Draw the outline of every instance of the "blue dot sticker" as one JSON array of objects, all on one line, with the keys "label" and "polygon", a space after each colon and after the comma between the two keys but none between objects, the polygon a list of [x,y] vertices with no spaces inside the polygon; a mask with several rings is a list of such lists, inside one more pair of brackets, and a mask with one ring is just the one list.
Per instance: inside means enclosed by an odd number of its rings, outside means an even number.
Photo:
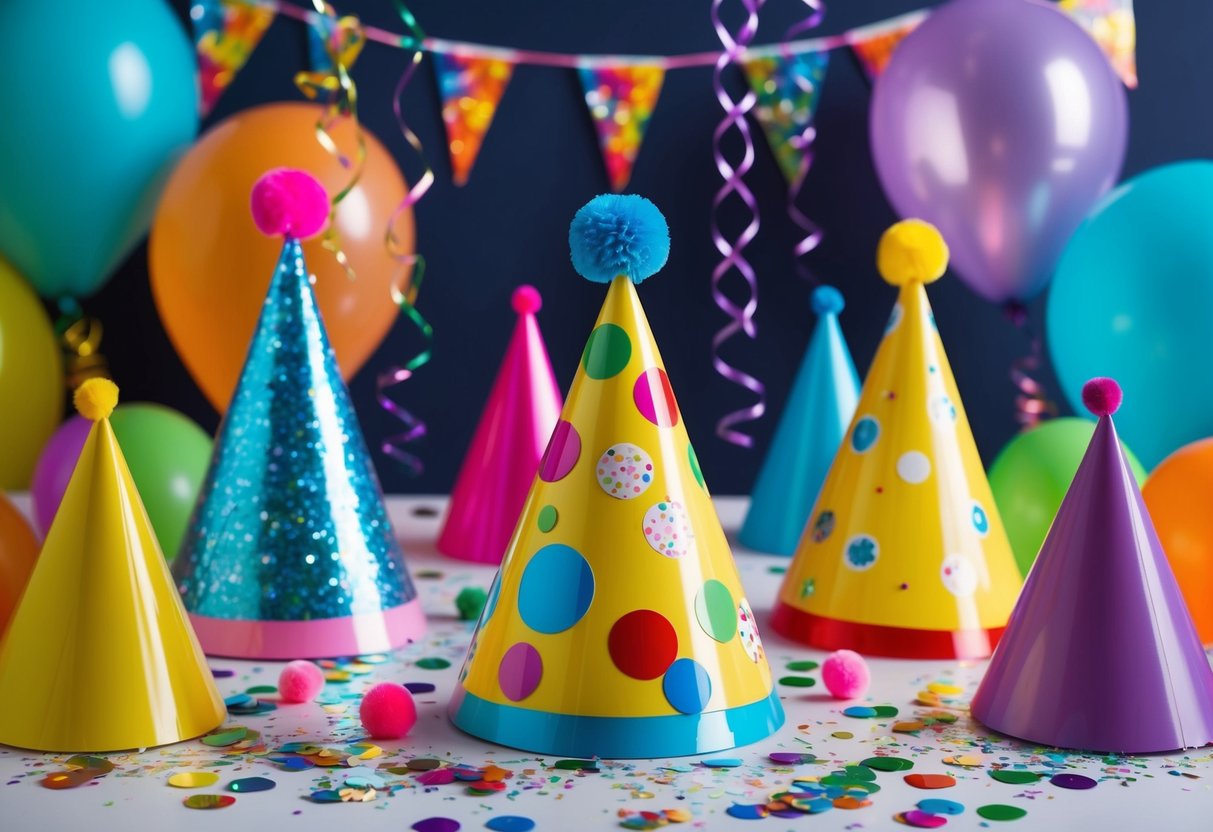
[{"label": "blue dot sticker", "polygon": [[984,508],[979,502],[974,500],[971,504],[970,509],[970,517],[974,528],[982,538],[986,537],[990,529],[989,518]]},{"label": "blue dot sticker", "polygon": [[879,422],[873,416],[862,416],[856,423],[852,431],[851,446],[856,453],[863,453],[869,450],[876,442],[879,436],[880,430]]},{"label": "blue dot sticker", "polygon": [[678,711],[685,714],[696,714],[702,712],[707,705],[711,695],[711,683],[707,672],[702,665],[692,659],[682,658],[674,662],[666,671],[663,681],[663,691],[670,705]]},{"label": "blue dot sticker", "polygon": [[518,610],[525,624],[536,632],[551,634],[562,632],[572,627],[585,615],[591,603],[595,589],[593,572],[583,556],[571,547],[561,544],[551,544],[540,549],[525,567],[519,587]]},{"label": "blue dot sticker", "polygon": [[850,538],[844,548],[844,561],[849,568],[858,571],[864,571],[871,568],[876,562],[879,556],[879,544],[874,538],[868,535],[861,534]]}]

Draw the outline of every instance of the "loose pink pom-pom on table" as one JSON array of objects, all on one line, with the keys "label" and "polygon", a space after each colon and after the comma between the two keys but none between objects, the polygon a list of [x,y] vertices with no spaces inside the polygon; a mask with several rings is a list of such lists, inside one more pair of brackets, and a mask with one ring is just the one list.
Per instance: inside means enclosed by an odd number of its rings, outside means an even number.
[{"label": "loose pink pom-pom on table", "polygon": [[305,240],[324,229],[330,210],[329,197],[322,184],[310,174],[301,170],[286,168],[276,168],[265,173],[254,184],[251,195],[251,210],[255,224],[262,233],[268,236],[286,236]]},{"label": "loose pink pom-pom on table", "polygon": [[279,674],[278,689],[281,700],[287,703],[300,703],[312,701],[321,691],[326,683],[322,669],[312,662],[304,660],[296,660],[287,664]]},{"label": "loose pink pom-pom on table", "polygon": [[821,672],[824,685],[834,698],[843,700],[861,697],[867,691],[870,681],[870,674],[865,659],[856,652],[848,650],[839,650],[827,657],[822,665]]},{"label": "loose pink pom-pom on table", "polygon": [[373,739],[398,739],[404,737],[414,725],[417,719],[416,706],[411,693],[401,685],[392,683],[378,683],[364,694],[359,710],[362,726]]}]

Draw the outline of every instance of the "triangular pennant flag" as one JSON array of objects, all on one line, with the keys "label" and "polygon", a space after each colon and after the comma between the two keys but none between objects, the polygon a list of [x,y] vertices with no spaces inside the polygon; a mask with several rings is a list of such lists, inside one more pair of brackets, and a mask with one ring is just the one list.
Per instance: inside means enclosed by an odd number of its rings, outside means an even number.
[{"label": "triangular pennant flag", "polygon": [[1203,746],[1213,742],[1213,673],[1110,417],[1122,400],[1119,385],[1102,377],[1084,385],[1083,401],[1099,421],[1084,457],[1029,574],[1004,635],[971,704],[972,715],[992,730],[1041,745],[1125,754],[1163,752]]},{"label": "triangular pennant flag", "polygon": [[352,15],[337,17],[330,15],[314,15],[307,29],[310,75],[321,77],[333,74],[336,68],[335,60],[347,71],[353,66],[366,42],[365,34],[358,18]]},{"label": "triangular pennant flag", "polygon": [[650,66],[618,66],[614,67],[584,68],[579,71],[587,106],[595,123],[601,149],[612,189],[619,192],[628,184],[634,163],[661,90],[664,74],[662,68]]},{"label": "triangular pennant flag", "polygon": [[897,47],[903,39],[916,29],[928,17],[928,12],[914,12],[897,18],[892,22],[881,23],[874,27],[858,29],[849,34],[847,40],[853,52],[863,68],[870,81],[874,81],[883,72]]},{"label": "triangular pennant flag", "polygon": [[442,115],[447,133],[453,179],[456,185],[465,184],[513,71],[513,64],[505,60],[436,52],[432,54],[442,105]]},{"label": "triangular pennant flag", "polygon": [[743,64],[744,72],[757,98],[753,111],[762,126],[774,155],[789,184],[794,183],[803,175],[805,152],[811,138],[806,134],[812,123],[829,60],[829,52],[822,51],[752,59]]},{"label": "triangular pennant flag", "polygon": [[197,56],[200,99],[200,114],[204,117],[210,113],[219,98],[245,64],[276,16],[274,9],[265,6],[249,4],[235,0],[195,0],[191,6],[195,47]]},{"label": "triangular pennant flag", "polygon": [[917,220],[906,220],[886,231],[878,251],[878,264],[884,280],[899,287],[898,299],[863,385],[855,415],[818,496],[802,540],[783,582],[772,623],[777,632],[820,649],[848,648],[862,653],[905,658],[982,658],[989,655],[1003,629],[1021,585],[1020,574],[994,501],[923,284],[939,279],[947,267],[947,249],[936,228]]},{"label": "triangular pennant flag", "polygon": [[1108,58],[1113,68],[1128,88],[1136,88],[1138,84],[1135,50],[1136,31],[1133,0],[1060,0],[1059,7],[1069,15],[1090,34]]}]

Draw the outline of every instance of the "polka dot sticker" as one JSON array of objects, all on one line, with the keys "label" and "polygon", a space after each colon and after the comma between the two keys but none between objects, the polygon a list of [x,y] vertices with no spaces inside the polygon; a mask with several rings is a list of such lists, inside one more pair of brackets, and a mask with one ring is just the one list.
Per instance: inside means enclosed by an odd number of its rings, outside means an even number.
[{"label": "polka dot sticker", "polygon": [[720,642],[727,642],[736,634],[737,624],[736,611],[731,593],[723,583],[714,579],[708,579],[696,595],[695,604],[696,617],[702,629],[712,638]]},{"label": "polka dot sticker", "polygon": [[896,329],[903,317],[903,306],[898,302],[893,306],[884,331],[886,335]]},{"label": "polka dot sticker", "polygon": [[823,510],[817,516],[813,523],[812,530],[812,540],[817,543],[821,543],[828,539],[835,527],[836,519],[833,511],[827,510]]},{"label": "polka dot sticker", "polygon": [[678,640],[676,631],[667,619],[659,613],[647,609],[630,612],[618,619],[612,627],[608,639],[608,647],[611,658],[617,668],[629,677],[642,680],[650,680],[662,676],[674,661],[678,651]]},{"label": "polka dot sticker", "polygon": [[560,420],[554,430],[540,465],[539,475],[542,480],[549,482],[556,482],[568,475],[580,457],[581,449],[581,439],[575,428],[569,421]]},{"label": "polka dot sticker", "polygon": [[898,476],[908,484],[920,484],[929,478],[931,471],[931,464],[929,458],[924,454],[918,451],[909,451],[900,456],[896,465]]},{"label": "polka dot sticker", "polygon": [[970,518],[974,528],[981,537],[986,537],[990,529],[989,517],[980,502],[973,500],[970,506]]},{"label": "polka dot sticker", "polygon": [[678,558],[686,555],[693,540],[694,536],[687,514],[682,504],[677,501],[668,499],[650,507],[643,518],[643,530],[646,540],[655,551],[667,557]]},{"label": "polka dot sticker", "polygon": [[695,450],[692,445],[688,444],[687,449],[689,463],[691,471],[700,487],[706,489],[706,485]]},{"label": "polka dot sticker", "polygon": [[637,377],[633,390],[634,403],[641,415],[650,422],[660,427],[671,427],[677,424],[679,419],[678,406],[666,372],[660,368],[649,368]]},{"label": "polka dot sticker", "polygon": [[941,567],[941,579],[946,589],[956,597],[965,598],[972,596],[977,589],[978,579],[976,570],[969,559],[960,555],[953,554],[946,557]]},{"label": "polka dot sticker", "polygon": [[695,714],[703,711],[711,696],[711,683],[707,671],[697,662],[688,658],[682,658],[674,662],[665,673],[663,681],[663,691],[669,704],[677,711],[687,714]]},{"label": "polka dot sticker", "polygon": [[741,643],[751,661],[758,663],[762,658],[764,654],[762,642],[753,613],[746,599],[742,598],[737,608],[738,626],[738,632]]},{"label": "polka dot sticker", "polygon": [[508,649],[503,656],[498,671],[498,681],[503,694],[512,701],[520,701],[530,696],[537,688],[541,680],[543,669],[541,656],[535,647],[525,642],[518,642]]},{"label": "polka dot sticker", "polygon": [[545,505],[540,511],[537,518],[537,525],[540,531],[544,533],[550,532],[556,525],[558,521],[558,512],[554,505]]},{"label": "polka dot sticker", "polygon": [[608,495],[621,499],[632,499],[644,493],[652,483],[654,474],[654,466],[648,454],[638,446],[628,443],[617,443],[603,453],[598,462],[597,469],[597,480],[600,486]]},{"label": "polka dot sticker", "polygon": [[600,380],[610,378],[621,372],[627,365],[631,357],[632,349],[630,338],[624,329],[614,324],[607,323],[594,328],[588,340],[582,358],[582,364],[587,375],[591,378]]},{"label": "polka dot sticker", "polygon": [[864,416],[857,421],[852,431],[850,444],[853,450],[858,453],[865,453],[876,443],[880,432],[879,422],[872,416]]},{"label": "polka dot sticker", "polygon": [[853,570],[862,571],[869,569],[875,564],[879,556],[879,545],[875,538],[868,535],[860,534],[851,538],[844,547],[844,560],[847,566]]},{"label": "polka dot sticker", "polygon": [[550,634],[562,632],[572,627],[584,616],[590,605],[594,592],[594,578],[592,570],[582,555],[568,545],[550,544],[536,552],[524,569],[519,588],[518,603],[519,612],[526,625],[537,632]]},{"label": "polka dot sticker", "polygon": [[955,423],[957,419],[957,410],[950,397],[945,394],[939,394],[931,397],[928,403],[928,414],[931,421],[937,424],[949,425]]}]

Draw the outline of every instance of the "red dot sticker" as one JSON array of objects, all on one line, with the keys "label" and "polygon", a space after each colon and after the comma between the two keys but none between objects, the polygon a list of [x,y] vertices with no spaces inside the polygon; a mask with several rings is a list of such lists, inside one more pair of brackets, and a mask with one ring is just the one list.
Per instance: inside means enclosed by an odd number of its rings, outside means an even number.
[{"label": "red dot sticker", "polygon": [[664,616],[651,610],[637,610],[620,617],[611,629],[608,640],[610,656],[620,671],[633,678],[643,680],[655,679],[665,673],[677,656],[678,642],[676,631]]},{"label": "red dot sticker", "polygon": [[549,482],[558,481],[568,475],[578,461],[581,450],[581,440],[579,434],[570,422],[561,419],[554,430],[540,465],[540,479]]},{"label": "red dot sticker", "polygon": [[633,392],[634,402],[639,412],[650,422],[660,427],[672,427],[678,423],[679,413],[676,400],[666,372],[660,368],[651,368],[646,370],[637,377]]}]

